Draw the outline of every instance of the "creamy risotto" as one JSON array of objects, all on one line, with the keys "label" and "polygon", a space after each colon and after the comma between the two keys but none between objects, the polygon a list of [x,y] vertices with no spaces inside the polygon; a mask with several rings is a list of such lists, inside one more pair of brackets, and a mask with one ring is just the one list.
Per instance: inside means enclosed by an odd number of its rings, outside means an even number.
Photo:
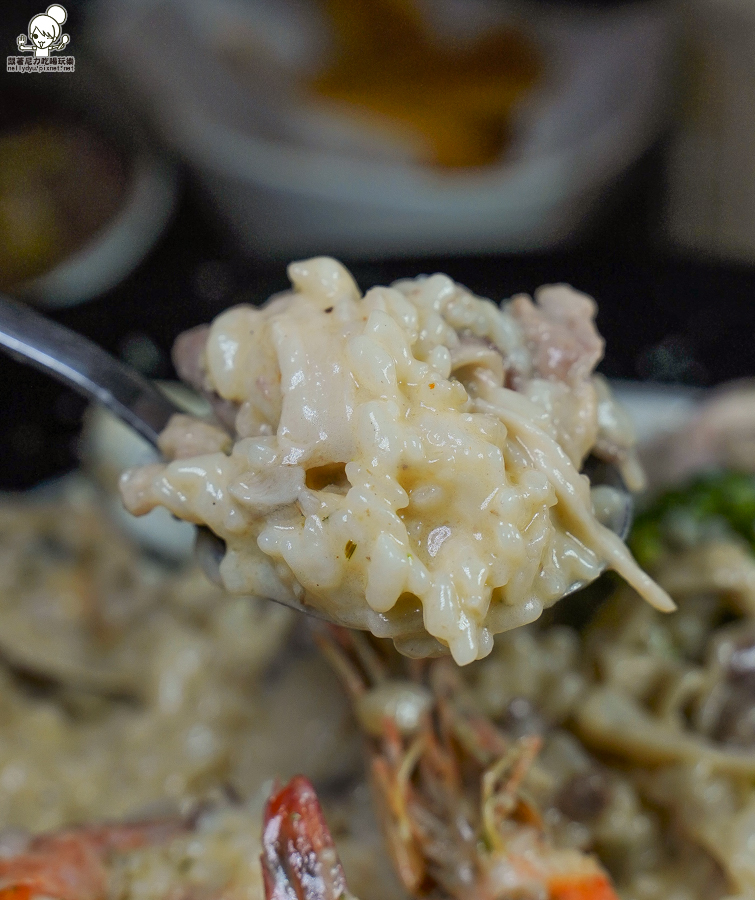
[{"label": "creamy risotto", "polygon": [[308,606],[342,623],[393,639],[403,652],[422,656],[448,647],[457,663],[466,664],[491,652],[494,634],[531,622],[575,584],[592,581],[606,565],[616,570],[658,609],[672,610],[671,598],[638,567],[621,541],[595,517],[588,479],[578,473],[589,452],[618,464],[631,487],[642,484],[630,427],[602,378],[592,373],[604,346],[594,326],[595,302],[566,286],[543,287],[533,299],[520,295],[499,308],[440,275],[398,282],[361,295],[351,275],[335,260],[320,258],[290,265],[292,288],[263,307],[237,306],[178,341],[175,360],[183,377],[215,398],[218,412],[235,430],[233,447],[224,431],[181,416],[162,435],[161,450],[174,461],[125,473],[121,487],[127,507],[138,515],[162,505],[182,519],[209,526],[228,546],[219,571],[228,590]]},{"label": "creamy risotto", "polygon": [[[364,900],[409,898],[531,900],[753,900],[755,894],[755,476],[725,472],[665,494],[637,517],[630,546],[679,605],[675,615],[661,615],[623,585],[590,616],[587,596],[556,607],[539,621],[500,635],[490,656],[460,669],[450,659],[406,660],[386,640],[323,626],[260,598],[224,595],[193,568],[174,568],[138,550],[108,522],[90,488],[76,480],[59,500],[0,499],[0,899],[81,900],[261,900],[265,896],[259,855],[274,849],[286,863],[287,844],[262,831],[262,811],[275,779],[304,773],[317,788],[351,894]],[[338,890],[317,894],[326,900],[350,895]],[[579,631],[558,621],[587,621]]]}]

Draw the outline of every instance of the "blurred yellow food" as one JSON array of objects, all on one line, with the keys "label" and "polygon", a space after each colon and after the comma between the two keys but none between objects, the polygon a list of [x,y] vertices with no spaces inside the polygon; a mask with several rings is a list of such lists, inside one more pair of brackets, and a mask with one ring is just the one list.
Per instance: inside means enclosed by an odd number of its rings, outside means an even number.
[{"label": "blurred yellow food", "polygon": [[79,248],[114,215],[122,199],[126,179],[123,164],[118,154],[93,134],[75,127],[35,124],[0,135],[0,288],[7,289],[17,283],[46,271]]},{"label": "blurred yellow food", "polygon": [[470,167],[488,165],[499,159],[508,139],[512,111],[522,96],[538,82],[542,66],[536,50],[529,38],[516,29],[490,31],[472,45],[454,46],[442,42],[432,35],[412,0],[322,0],[333,27],[335,51],[330,67],[315,78],[309,87],[318,97],[338,104],[354,115],[416,139],[424,162],[444,167]]}]

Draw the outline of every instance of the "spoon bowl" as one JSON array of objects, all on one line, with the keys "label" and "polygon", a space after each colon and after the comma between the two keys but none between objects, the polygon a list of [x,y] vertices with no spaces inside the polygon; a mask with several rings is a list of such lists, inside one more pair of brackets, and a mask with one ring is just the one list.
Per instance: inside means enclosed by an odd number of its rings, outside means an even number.
[{"label": "spoon bowl", "polygon": [[[160,435],[174,415],[184,412],[137,371],[113,357],[100,347],[77,333],[48,319],[29,307],[0,294],[0,347],[15,359],[45,372],[90,399],[102,404],[156,447]],[[618,472],[611,466],[600,465],[593,469],[591,478],[594,509],[599,521],[623,539],[628,535],[633,515],[633,500],[621,482]],[[211,581],[222,586],[220,565],[226,550],[224,542],[203,525],[197,528],[195,555],[204,572]],[[324,613],[310,606],[293,601],[283,604],[309,615],[338,625]],[[426,655],[431,649],[423,637],[416,645],[405,641],[408,654]],[[578,581],[568,587],[562,596],[567,596],[585,587],[590,581]]]}]

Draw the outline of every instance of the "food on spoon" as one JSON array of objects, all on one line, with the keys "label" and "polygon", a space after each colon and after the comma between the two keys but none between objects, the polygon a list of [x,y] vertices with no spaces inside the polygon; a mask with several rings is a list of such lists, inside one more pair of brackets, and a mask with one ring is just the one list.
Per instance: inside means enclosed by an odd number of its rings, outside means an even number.
[{"label": "food on spoon", "polygon": [[[228,546],[219,570],[227,590],[311,607],[340,623],[390,638],[408,655],[427,655],[448,648],[459,665],[489,654],[495,634],[535,620],[575,584],[591,581],[607,566],[618,572],[658,609],[673,610],[672,600],[637,565],[620,539],[595,518],[588,479],[578,471],[590,452],[619,465],[631,487],[641,484],[630,428],[595,369],[604,345],[594,326],[595,303],[565,285],[540,288],[534,300],[521,294],[500,308],[441,275],[402,281],[361,294],[349,272],[333,259],[317,258],[289,266],[293,288],[260,308],[238,305],[178,340],[175,350],[178,373],[217,400],[218,415],[236,430],[232,452],[208,452],[222,445],[222,433],[194,428],[187,419],[169,425],[165,448],[206,445],[207,453],[125,472],[120,484],[127,509],[138,515],[162,505],[179,518],[209,526]],[[192,440],[181,441],[176,431],[192,428]]]}]

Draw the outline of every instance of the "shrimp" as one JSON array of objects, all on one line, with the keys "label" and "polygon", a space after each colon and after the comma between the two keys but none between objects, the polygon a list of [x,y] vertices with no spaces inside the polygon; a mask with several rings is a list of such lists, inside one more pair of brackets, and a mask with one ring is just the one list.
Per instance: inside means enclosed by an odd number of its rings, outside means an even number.
[{"label": "shrimp", "polygon": [[[406,890],[414,897],[429,895],[467,900],[619,900],[608,876],[594,857],[573,849],[558,849],[552,844],[539,814],[523,788],[523,782],[541,747],[541,738],[530,735],[512,741],[478,711],[453,665],[443,659],[410,662],[410,679],[398,681],[366,636],[334,628],[318,633],[317,641],[350,695],[367,740],[371,776],[381,825],[394,866]],[[322,896],[335,900],[338,894]]]},{"label": "shrimp", "polygon": [[352,896],[347,890],[345,876],[315,791],[310,782],[302,776],[296,776],[283,789],[277,789],[269,799],[264,813],[261,861],[266,900],[347,900]]},{"label": "shrimp", "polygon": [[186,827],[181,821],[165,821],[161,822],[76,828],[33,838],[16,854],[0,860],[0,900],[31,900],[35,897],[45,897],[51,900],[103,900],[107,895],[107,859],[112,852],[127,852],[150,844],[161,843]]}]

